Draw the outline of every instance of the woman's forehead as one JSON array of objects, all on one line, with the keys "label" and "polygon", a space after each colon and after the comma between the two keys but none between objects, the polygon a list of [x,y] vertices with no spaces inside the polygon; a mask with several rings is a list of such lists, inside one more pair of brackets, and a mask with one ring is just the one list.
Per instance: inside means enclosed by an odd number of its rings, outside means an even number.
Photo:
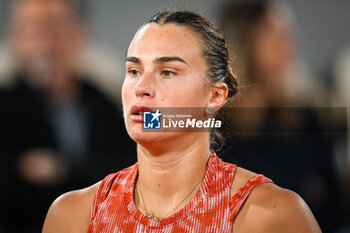
[{"label": "woman's forehead", "polygon": [[129,46],[128,52],[128,56],[158,56],[156,57],[167,56],[190,57],[202,56],[202,43],[198,34],[186,26],[179,25],[172,23],[162,24],[150,23],[143,26],[138,30]]}]

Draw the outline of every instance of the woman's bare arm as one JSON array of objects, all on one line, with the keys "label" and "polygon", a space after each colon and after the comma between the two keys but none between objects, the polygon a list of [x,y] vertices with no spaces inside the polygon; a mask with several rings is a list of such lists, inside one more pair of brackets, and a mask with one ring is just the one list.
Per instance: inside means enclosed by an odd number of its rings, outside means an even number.
[{"label": "woman's bare arm", "polygon": [[90,214],[91,209],[95,193],[96,193],[100,183],[94,185],[84,189],[70,192],[64,194],[55,200],[49,209],[45,221],[42,232],[45,233],[59,233],[82,232],[86,232],[88,227]]},{"label": "woman's bare arm", "polygon": [[[320,233],[321,231],[318,224],[308,206],[300,196],[289,190],[281,188],[274,184],[268,183],[259,185],[252,191],[245,204],[239,213],[233,225],[233,232],[238,233],[296,233]],[[238,180],[244,180],[239,183],[243,184],[254,174],[241,168],[237,174],[239,175]]]}]

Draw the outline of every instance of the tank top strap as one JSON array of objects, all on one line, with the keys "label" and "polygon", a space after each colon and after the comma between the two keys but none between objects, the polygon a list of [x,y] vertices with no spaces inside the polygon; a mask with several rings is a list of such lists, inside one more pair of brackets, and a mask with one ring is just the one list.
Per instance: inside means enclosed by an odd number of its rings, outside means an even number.
[{"label": "tank top strap", "polygon": [[273,183],[273,181],[260,174],[258,174],[254,176],[245,184],[239,190],[230,200],[230,212],[231,214],[230,219],[232,223],[240,210],[243,206],[248,197],[254,188],[258,185],[264,183]]},{"label": "tank top strap", "polygon": [[93,205],[92,206],[90,216],[90,226],[96,214],[99,208],[99,205],[105,200],[109,193],[111,189],[114,182],[118,176],[119,172],[115,173],[113,173],[108,175],[102,180],[98,189],[94,197]]}]

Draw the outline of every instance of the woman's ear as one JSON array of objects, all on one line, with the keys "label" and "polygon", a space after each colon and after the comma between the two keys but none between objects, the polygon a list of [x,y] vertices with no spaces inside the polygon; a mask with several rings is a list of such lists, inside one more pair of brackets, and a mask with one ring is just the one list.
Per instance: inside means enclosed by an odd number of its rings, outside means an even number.
[{"label": "woman's ear", "polygon": [[210,95],[208,100],[206,112],[208,115],[212,115],[213,114],[221,108],[224,104],[228,95],[228,89],[227,85],[223,82],[218,82],[220,83],[215,83],[214,85],[210,85]]}]

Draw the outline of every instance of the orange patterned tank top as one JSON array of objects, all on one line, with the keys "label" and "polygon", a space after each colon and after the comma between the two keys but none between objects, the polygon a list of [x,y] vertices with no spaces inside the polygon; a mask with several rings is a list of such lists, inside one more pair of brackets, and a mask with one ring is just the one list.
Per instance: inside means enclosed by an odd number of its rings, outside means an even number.
[{"label": "orange patterned tank top", "polygon": [[236,171],[236,165],[224,162],[215,155],[212,150],[208,163],[204,178],[202,183],[194,198],[183,208],[179,211],[161,221],[157,221],[147,217],[138,210],[134,202],[134,188],[138,172],[138,167],[137,163],[116,173],[108,175],[101,183],[99,188],[95,196],[91,213],[88,232],[111,233],[138,232],[161,233],[190,232],[210,232],[231,233],[233,222],[240,209],[251,192],[258,184],[273,182],[262,175],[257,175],[252,178],[231,198],[230,195],[232,182]]}]

